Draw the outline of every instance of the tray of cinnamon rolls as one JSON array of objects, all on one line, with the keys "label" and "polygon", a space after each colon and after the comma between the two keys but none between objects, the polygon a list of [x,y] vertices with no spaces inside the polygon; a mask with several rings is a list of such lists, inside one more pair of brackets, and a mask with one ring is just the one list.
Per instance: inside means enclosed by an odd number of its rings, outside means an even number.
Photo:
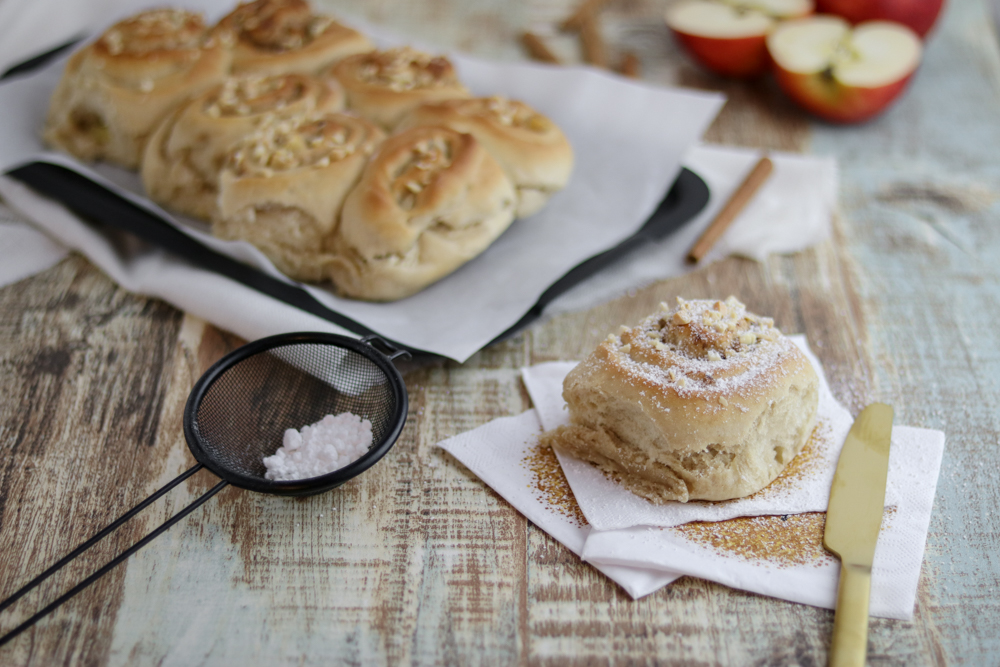
[{"label": "tray of cinnamon rolls", "polygon": [[[526,102],[499,95],[473,95],[448,57],[405,46],[380,49],[365,35],[328,16],[315,13],[306,0],[256,0],[238,5],[214,24],[195,11],[169,8],[146,10],[119,21],[70,56],[52,95],[42,135],[47,145],[86,163],[112,164],[139,174],[146,197],[167,211],[203,222],[216,238],[252,243],[283,274],[295,281],[324,285],[339,297],[376,302],[403,300],[439,281],[481,254],[516,221],[542,211],[551,197],[565,187],[574,173],[574,148],[558,124]],[[21,179],[89,217],[101,217],[99,201],[81,195],[60,176],[39,174],[36,164]],[[688,172],[686,201],[679,203],[676,191],[661,206],[658,234],[667,215],[674,226],[693,216],[708,196]],[[559,285],[560,291],[627,249],[624,244],[612,254],[582,268]],[[142,211],[129,229],[156,243],[163,235],[143,233]],[[118,206],[115,225],[128,227],[126,210]],[[253,285],[268,292],[266,275]],[[180,241],[167,249],[184,252]]]}]

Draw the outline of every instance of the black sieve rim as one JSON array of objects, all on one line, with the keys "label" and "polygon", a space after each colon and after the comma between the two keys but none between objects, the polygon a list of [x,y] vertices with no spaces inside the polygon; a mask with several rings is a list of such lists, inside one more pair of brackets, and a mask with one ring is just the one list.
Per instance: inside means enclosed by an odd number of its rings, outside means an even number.
[{"label": "black sieve rim", "polygon": [[[302,496],[321,493],[334,488],[361,474],[380,460],[394,445],[402,431],[408,412],[408,397],[402,377],[390,358],[367,342],[345,336],[321,332],[296,332],[266,337],[247,344],[222,357],[203,374],[190,393],[183,415],[183,428],[188,447],[196,460],[223,480],[235,486],[263,493],[293,496]],[[290,481],[274,481],[237,472],[219,464],[206,447],[198,426],[197,414],[199,406],[212,385],[229,369],[245,359],[268,350],[295,344],[329,345],[348,349],[365,357],[376,365],[386,376],[396,406],[391,426],[382,438],[357,460],[337,470],[317,477]]]}]

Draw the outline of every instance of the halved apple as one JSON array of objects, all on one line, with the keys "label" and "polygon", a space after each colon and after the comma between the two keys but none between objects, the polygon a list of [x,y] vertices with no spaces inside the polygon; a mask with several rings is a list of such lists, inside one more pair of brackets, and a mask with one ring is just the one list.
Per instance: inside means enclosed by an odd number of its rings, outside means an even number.
[{"label": "halved apple", "polygon": [[838,15],[853,23],[875,20],[885,20],[899,22],[911,28],[922,38],[928,33],[935,23],[944,5],[944,0],[817,0],[817,8],[819,12]]},{"label": "halved apple", "polygon": [[767,48],[772,59],[778,84],[796,103],[818,116],[835,123],[852,123],[864,121],[883,111],[903,91],[919,64],[922,52],[921,40],[911,29],[899,23],[880,21],[865,22],[853,28],[842,18],[829,15],[818,15],[783,23],[771,32],[767,39]]},{"label": "halved apple", "polygon": [[666,9],[666,23],[678,40],[697,61],[707,68],[723,76],[750,77],[765,73],[770,65],[765,42],[767,35],[780,20],[808,16],[813,10],[813,0],[680,0]]}]

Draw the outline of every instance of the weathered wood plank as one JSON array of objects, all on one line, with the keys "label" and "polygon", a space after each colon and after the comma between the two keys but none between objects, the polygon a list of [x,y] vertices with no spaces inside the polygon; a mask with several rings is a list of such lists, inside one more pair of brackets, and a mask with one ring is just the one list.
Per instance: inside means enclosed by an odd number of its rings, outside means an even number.
[{"label": "weathered wood plank", "polygon": [[[854,411],[875,398],[895,404],[900,423],[946,429],[949,443],[913,622],[873,621],[871,664],[988,664],[1000,651],[995,592],[1000,582],[997,527],[1000,347],[994,321],[998,296],[1000,162],[995,159],[1000,57],[981,2],[954,3],[909,94],[889,115],[861,128],[836,128],[813,124],[783,101],[770,84],[729,83],[700,72],[672,44],[652,0],[610,2],[601,15],[613,62],[626,48],[639,52],[646,81],[724,90],[731,99],[708,135],[717,142],[837,155],[843,169],[842,212],[831,241],[793,257],[754,262],[729,259],[592,309],[553,318],[466,362],[406,366],[412,413],[401,440],[382,463],[357,480],[322,496],[290,501],[229,488],[109,576],[0,653],[2,664],[380,664],[823,664],[833,614],[688,578],[637,602],[536,528],[434,443],[530,405],[516,370],[527,363],[581,357],[618,324],[636,321],[665,299],[737,296],[790,332],[806,332],[829,375],[834,392]],[[202,371],[241,341],[158,303],[126,294],[76,256],[44,274],[0,290],[0,596],[9,592],[104,523],[191,464],[179,421],[188,392]],[[539,32],[569,14],[570,0],[539,0],[517,5],[488,0],[473,3],[325,0],[317,4],[424,41],[502,59],[523,59],[516,37],[526,26]],[[201,472],[49,588],[53,593],[157,524],[215,483]],[[575,37],[550,34],[550,43],[567,62],[579,59]],[[26,613],[21,606],[0,618],[0,632]]]}]

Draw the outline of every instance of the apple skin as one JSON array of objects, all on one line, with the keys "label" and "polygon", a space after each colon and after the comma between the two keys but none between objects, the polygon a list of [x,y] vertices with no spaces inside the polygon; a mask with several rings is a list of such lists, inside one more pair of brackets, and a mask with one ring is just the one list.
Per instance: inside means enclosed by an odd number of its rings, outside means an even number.
[{"label": "apple skin", "polygon": [[883,111],[903,92],[913,75],[913,71],[904,78],[882,86],[869,88],[844,85],[825,73],[804,74],[791,72],[776,66],[773,71],[778,84],[789,97],[806,110],[827,121],[839,124],[849,124],[865,122]]},{"label": "apple skin", "polygon": [[838,15],[854,24],[871,20],[885,20],[897,22],[910,27],[922,38],[929,32],[944,6],[944,0],[816,0],[817,12]]},{"label": "apple skin", "polygon": [[689,34],[673,29],[674,36],[697,62],[710,71],[723,76],[738,78],[753,78],[763,75],[770,69],[771,59],[766,46],[766,34],[735,38],[720,38]]}]

